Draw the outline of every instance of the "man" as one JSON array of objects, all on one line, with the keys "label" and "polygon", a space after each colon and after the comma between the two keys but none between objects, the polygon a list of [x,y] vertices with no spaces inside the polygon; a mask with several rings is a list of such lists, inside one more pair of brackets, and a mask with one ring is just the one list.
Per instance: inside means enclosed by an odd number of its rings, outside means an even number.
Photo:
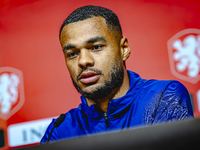
[{"label": "man", "polygon": [[60,41],[64,54],[67,67],[75,87],[82,94],[81,98],[82,102],[78,108],[71,110],[65,114],[65,118],[61,125],[52,130],[55,119],[51,123],[41,141],[41,143],[45,143],[49,137],[51,141],[67,138],[119,129],[126,129],[130,127],[133,127],[150,125],[162,122],[168,122],[185,119],[193,116],[189,95],[185,87],[180,83],[176,81],[167,81],[149,80],[141,79],[139,75],[133,72],[126,70],[125,63],[130,54],[130,48],[126,37],[123,37],[121,27],[117,16],[111,11],[105,8],[94,6],[84,6],[72,12],[64,22],[60,30]]}]

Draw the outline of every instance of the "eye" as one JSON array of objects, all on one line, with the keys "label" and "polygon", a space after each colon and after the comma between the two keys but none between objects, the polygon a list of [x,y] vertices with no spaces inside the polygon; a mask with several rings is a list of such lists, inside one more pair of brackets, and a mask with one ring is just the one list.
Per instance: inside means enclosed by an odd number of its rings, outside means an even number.
[{"label": "eye", "polygon": [[104,46],[102,45],[95,45],[91,47],[91,50],[99,50]]},{"label": "eye", "polygon": [[72,52],[67,53],[67,57],[69,58],[73,58],[77,56],[79,52],[74,51],[70,51]]}]

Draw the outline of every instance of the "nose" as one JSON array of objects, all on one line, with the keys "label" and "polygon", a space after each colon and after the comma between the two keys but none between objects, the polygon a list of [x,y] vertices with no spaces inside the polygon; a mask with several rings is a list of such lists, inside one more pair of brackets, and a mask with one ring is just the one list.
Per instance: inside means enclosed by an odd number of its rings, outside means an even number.
[{"label": "nose", "polygon": [[90,51],[86,49],[83,49],[80,51],[79,60],[78,64],[81,69],[93,66],[94,65],[94,61],[93,56],[92,56]]}]

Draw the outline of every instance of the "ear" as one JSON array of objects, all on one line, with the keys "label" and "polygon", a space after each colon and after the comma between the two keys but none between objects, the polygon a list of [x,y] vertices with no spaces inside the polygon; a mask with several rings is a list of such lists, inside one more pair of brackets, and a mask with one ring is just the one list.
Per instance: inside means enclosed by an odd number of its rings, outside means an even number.
[{"label": "ear", "polygon": [[121,48],[121,52],[123,61],[125,61],[129,58],[130,54],[130,49],[127,38],[125,37],[124,36],[121,40],[120,44]]}]

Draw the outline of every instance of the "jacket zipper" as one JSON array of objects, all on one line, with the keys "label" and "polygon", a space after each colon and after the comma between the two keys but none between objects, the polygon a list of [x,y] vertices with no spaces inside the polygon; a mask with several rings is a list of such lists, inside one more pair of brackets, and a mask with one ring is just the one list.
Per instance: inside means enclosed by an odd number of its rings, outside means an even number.
[{"label": "jacket zipper", "polygon": [[107,113],[105,111],[104,116],[105,122],[107,127],[109,127],[109,122]]}]

